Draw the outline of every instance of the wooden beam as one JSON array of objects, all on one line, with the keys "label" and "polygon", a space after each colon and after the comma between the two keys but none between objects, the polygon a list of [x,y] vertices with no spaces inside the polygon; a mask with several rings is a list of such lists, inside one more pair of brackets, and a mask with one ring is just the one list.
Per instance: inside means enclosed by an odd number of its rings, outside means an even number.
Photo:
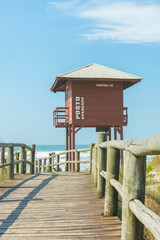
[{"label": "wooden beam", "polygon": [[132,154],[128,151],[126,151],[125,156],[125,161],[123,175],[123,188],[122,209],[122,240],[139,240],[143,239],[143,226],[129,208],[130,201],[134,199],[138,199],[143,203],[144,203],[145,191],[145,186],[146,164],[146,157],[137,157]]}]

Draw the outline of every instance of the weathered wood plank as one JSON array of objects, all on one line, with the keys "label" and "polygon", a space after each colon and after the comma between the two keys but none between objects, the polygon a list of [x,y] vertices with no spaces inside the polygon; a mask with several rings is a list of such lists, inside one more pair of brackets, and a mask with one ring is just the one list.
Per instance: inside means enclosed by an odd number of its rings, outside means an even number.
[{"label": "weathered wood plank", "polygon": [[117,191],[120,195],[122,198],[123,194],[123,187],[118,181],[114,179],[110,179],[110,183]]},{"label": "weathered wood plank", "polygon": [[122,207],[123,211],[122,212],[122,240],[139,240],[143,239],[143,226],[135,216],[129,208],[129,204],[132,199],[138,199],[142,202],[144,203],[145,191],[145,186],[146,164],[146,157],[137,157],[132,154],[128,151],[126,151],[125,156],[124,168],[123,177],[123,190]]},{"label": "weathered wood plank", "polygon": [[[105,172],[106,168],[106,149],[101,149],[103,148],[98,147],[97,152],[97,189],[98,195],[100,198],[104,196],[105,190],[105,180],[100,174],[100,173],[103,169]],[[107,134],[105,133],[99,133],[97,134],[98,140],[98,142],[102,142],[106,141],[107,137]]]},{"label": "weathered wood plank", "polygon": [[107,150],[107,172],[105,190],[105,194],[104,211],[104,215],[107,216],[117,216],[118,208],[118,194],[114,187],[110,184],[110,180],[113,179],[118,180],[119,176],[120,155],[120,150],[116,149],[112,147],[108,147]]},{"label": "weathered wood plank", "polygon": [[0,239],[24,240],[31,239],[78,239],[92,239],[120,240],[121,230],[121,224],[117,217],[103,217],[103,199],[98,199],[96,189],[93,189],[90,174],[65,172],[53,173],[42,173],[35,175],[16,175],[15,180],[8,180],[0,184],[0,195],[1,197],[0,202],[1,206],[0,213]]},{"label": "weathered wood plank", "polygon": [[129,206],[131,210],[139,220],[139,221],[143,223],[146,227],[154,236],[157,240],[160,239],[160,217],[158,216],[150,210],[143,205],[139,200],[135,199],[133,199],[129,204]]},{"label": "weathered wood plank", "polygon": [[122,140],[115,140],[98,144],[96,145],[102,148],[112,147],[117,149],[124,150],[131,152],[133,155],[140,156],[153,155],[160,154],[160,135],[156,135],[151,137],[146,138],[142,138],[135,140],[124,141]]}]

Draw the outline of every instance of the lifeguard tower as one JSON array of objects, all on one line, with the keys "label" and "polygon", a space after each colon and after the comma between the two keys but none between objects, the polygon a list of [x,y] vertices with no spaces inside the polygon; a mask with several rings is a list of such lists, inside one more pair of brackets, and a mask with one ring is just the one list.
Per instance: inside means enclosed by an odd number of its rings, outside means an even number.
[{"label": "lifeguard tower", "polygon": [[81,128],[90,127],[95,127],[97,132],[106,132],[109,140],[111,140],[111,129],[114,129],[114,139],[116,140],[119,133],[121,141],[123,138],[123,126],[127,126],[128,122],[128,112],[127,107],[123,107],[123,90],[124,90],[141,81],[143,78],[136,76],[110,68],[95,64],[91,64],[66,73],[65,73],[56,77],[55,81],[51,87],[51,91],[56,92],[65,92],[65,107],[57,107],[53,112],[53,125],[56,127],[66,128],[66,149],[75,149],[75,135]]}]

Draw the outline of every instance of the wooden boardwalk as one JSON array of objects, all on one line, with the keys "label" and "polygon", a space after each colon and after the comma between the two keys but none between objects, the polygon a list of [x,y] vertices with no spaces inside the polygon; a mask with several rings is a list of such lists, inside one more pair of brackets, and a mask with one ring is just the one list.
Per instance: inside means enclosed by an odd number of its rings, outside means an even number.
[{"label": "wooden boardwalk", "polygon": [[33,175],[16,175],[14,180],[7,180],[1,183],[0,194],[0,239],[15,240],[44,239],[68,239],[72,240],[77,239],[85,239],[120,240],[121,230],[121,224],[117,217],[103,217],[103,209],[104,199],[98,199],[96,190],[92,186],[90,175],[82,173],[59,172],[57,173],[44,173]]}]

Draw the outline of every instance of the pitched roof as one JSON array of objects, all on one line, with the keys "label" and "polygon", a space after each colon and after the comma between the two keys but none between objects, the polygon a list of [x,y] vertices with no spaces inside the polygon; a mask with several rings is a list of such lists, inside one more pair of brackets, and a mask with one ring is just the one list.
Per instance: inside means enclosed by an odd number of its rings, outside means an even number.
[{"label": "pitched roof", "polygon": [[131,86],[136,83],[143,79],[142,78],[138,76],[133,75],[120,71],[107,67],[96,64],[89,64],[89,65],[79,68],[63,74],[57,76],[54,83],[51,88],[51,91],[64,91],[63,87],[61,86],[65,84],[67,80],[99,80],[104,81],[111,80],[121,80],[128,83],[124,89]]}]

